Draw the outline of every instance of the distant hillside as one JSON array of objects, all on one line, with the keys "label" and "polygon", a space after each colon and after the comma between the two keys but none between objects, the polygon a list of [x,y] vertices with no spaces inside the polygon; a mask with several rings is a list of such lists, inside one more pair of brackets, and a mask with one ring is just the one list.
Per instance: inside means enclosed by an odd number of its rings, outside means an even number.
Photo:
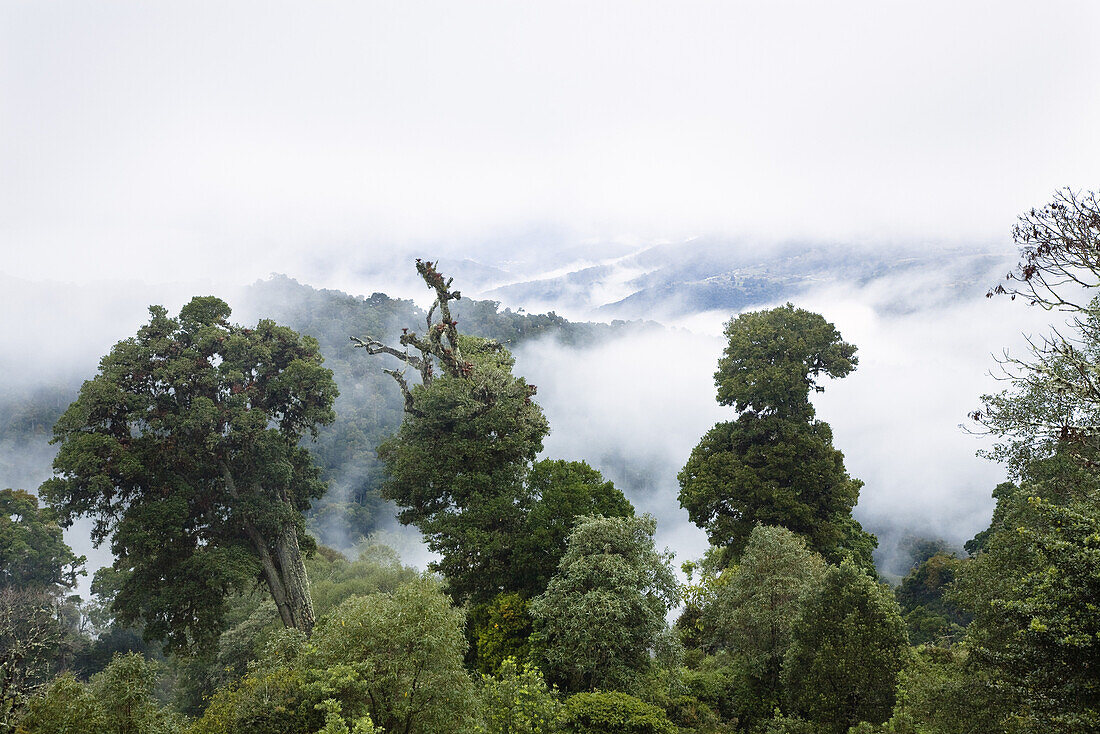
[{"label": "distant hillside", "polygon": [[[379,496],[381,469],[374,451],[378,443],[397,429],[402,418],[402,401],[393,380],[381,370],[398,364],[392,357],[369,355],[353,346],[349,337],[369,335],[395,344],[402,328],[422,329],[426,314],[411,301],[391,298],[379,292],[364,298],[333,290],[318,290],[282,275],[248,286],[243,302],[231,303],[237,319],[244,320],[247,314],[270,319],[317,338],[327,367],[333,370],[340,391],[334,424],[323,429],[317,443],[308,444],[330,484],[329,492],[316,504],[310,515],[311,529],[327,544],[345,548],[392,519],[393,511]],[[54,422],[76,396],[80,380],[54,381],[29,389],[0,389],[0,474],[9,484],[30,489],[47,474],[55,450],[48,444]],[[497,302],[462,299],[453,309],[463,332],[495,339],[512,348],[527,340],[553,336],[569,347],[587,345],[612,336],[629,325],[621,321],[608,324],[571,322],[554,314],[526,314],[500,308]]]},{"label": "distant hillside", "polygon": [[[399,364],[386,355],[371,356],[352,345],[349,336],[371,336],[395,345],[403,328],[422,329],[426,313],[412,302],[375,293],[368,297],[352,296],[339,291],[314,289],[283,275],[251,285],[247,293],[246,309],[318,339],[326,366],[333,370],[341,394],[336,405],[337,421],[323,430],[317,443],[310,446],[330,484],[329,492],[312,508],[311,521],[314,532],[327,544],[345,548],[392,518],[392,510],[378,496],[382,473],[374,447],[397,429],[402,418],[402,401],[393,380],[381,370]],[[628,325],[623,321],[608,324],[571,322],[554,314],[526,314],[500,308],[498,302],[461,299],[452,309],[463,332],[494,339],[512,348],[524,341],[551,336],[566,346],[581,346],[608,338]]]},{"label": "distant hillside", "polygon": [[[719,240],[695,240],[650,247],[635,253],[563,273],[517,282],[487,290],[488,295],[513,303],[525,303],[544,307],[548,304],[577,313],[593,313],[602,318],[672,318],[712,310],[733,312],[786,300],[794,300],[811,288],[829,285],[851,287],[911,278],[922,280],[924,305],[949,302],[982,293],[1010,263],[1011,254],[939,247],[880,250],[833,245],[796,245],[762,250]],[[901,288],[896,293],[884,292],[879,307],[890,312],[913,309],[908,292]]]}]

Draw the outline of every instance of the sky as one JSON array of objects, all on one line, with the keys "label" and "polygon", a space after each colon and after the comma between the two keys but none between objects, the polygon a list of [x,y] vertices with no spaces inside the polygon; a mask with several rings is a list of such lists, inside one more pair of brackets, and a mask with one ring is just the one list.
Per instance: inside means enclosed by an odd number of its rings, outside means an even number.
[{"label": "sky", "polygon": [[[1047,202],[1058,187],[1091,188],[1100,169],[1099,6],[1093,2],[598,2],[67,2],[0,0],[0,364],[8,386],[29,384],[44,373],[87,374],[114,341],[134,332],[151,301],[177,307],[195,292],[226,294],[277,271],[315,286],[423,297],[407,270],[410,256],[466,258],[530,278],[560,272],[578,261],[604,262],[655,244],[707,238],[754,251],[800,242],[840,243],[889,252],[929,244],[1012,252],[1010,229],[1018,213]],[[876,310],[881,284],[823,289],[806,297],[866,354],[862,371],[827,391],[820,402],[854,473],[868,481],[860,511],[879,518],[901,513],[931,522],[937,502],[958,522],[947,531],[956,540],[983,523],[998,469],[978,462],[956,428],[987,384],[990,356],[1043,324],[1034,314],[975,304],[898,315]],[[643,334],[564,363],[536,344],[518,358],[540,386],[555,430],[547,446],[572,459],[603,440],[659,462],[666,500],[674,467],[706,427],[721,418],[709,382],[724,314],[702,314],[676,335],[681,352],[669,352]],[[664,436],[640,436],[639,389],[671,427]],[[644,354],[654,366],[626,383],[611,366],[638,363]],[[692,387],[682,394],[667,390],[679,379]],[[699,547],[683,528],[683,549]]]},{"label": "sky", "polygon": [[353,289],[353,267],[416,248],[504,256],[517,241],[594,242],[676,240],[704,234],[734,234],[756,244],[800,238],[857,240],[879,246],[910,240],[990,241],[1004,238],[1015,216],[1062,186],[1088,187],[1100,160],[1100,97],[1093,87],[1100,51],[1094,40],[1100,8],[1093,2],[610,2],[96,2],[4,1],[0,6],[0,236],[5,254],[2,273],[28,279],[246,282],[274,271]]}]

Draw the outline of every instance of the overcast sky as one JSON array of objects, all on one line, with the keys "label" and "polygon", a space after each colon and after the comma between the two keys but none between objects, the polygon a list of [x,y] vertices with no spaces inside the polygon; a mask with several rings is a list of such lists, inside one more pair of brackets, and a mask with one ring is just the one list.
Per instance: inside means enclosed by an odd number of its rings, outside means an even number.
[{"label": "overcast sky", "polygon": [[[886,248],[934,243],[1011,252],[1009,230],[1019,212],[1046,202],[1057,187],[1096,188],[1100,161],[1100,2],[1076,2],[570,2],[139,2],[0,1],[0,366],[9,385],[64,368],[86,375],[115,340],[133,332],[150,301],[176,308],[194,292],[227,293],[276,271],[319,286],[407,295],[410,279],[392,279],[411,253],[508,265],[521,258],[549,271],[583,258],[613,257],[653,243],[703,237],[753,248],[807,240]],[[898,512],[930,524],[947,515],[954,540],[987,522],[990,486],[1002,475],[976,459],[956,427],[975,403],[988,358],[1037,319],[973,304],[939,312],[889,317],[866,310],[874,294],[840,290],[809,299],[861,346],[865,366],[821,402],[854,473],[867,481],[862,512],[882,518]],[[662,495],[673,509],[674,470],[717,413],[709,383],[722,315],[711,315],[705,334],[677,336],[694,359],[688,369],[671,356],[628,385],[607,364],[661,351],[641,338],[558,365],[554,349],[532,345],[520,359],[546,388],[555,451],[580,459],[599,436],[665,462]],[[649,389],[666,431],[642,437],[635,390]],[[35,281],[74,283],[75,288],[40,290]],[[696,551],[698,532],[680,550]]]},{"label": "overcast sky", "polygon": [[0,271],[17,277],[82,281],[116,276],[153,282],[213,277],[237,283],[278,271],[346,285],[342,261],[381,258],[415,247],[474,251],[550,229],[567,241],[647,241],[726,233],[756,242],[801,238],[853,240],[885,245],[899,241],[989,242],[1004,239],[1015,216],[1065,185],[1088,187],[1100,166],[1099,5],[1094,2],[614,2],[166,2],[7,2],[0,7]]}]

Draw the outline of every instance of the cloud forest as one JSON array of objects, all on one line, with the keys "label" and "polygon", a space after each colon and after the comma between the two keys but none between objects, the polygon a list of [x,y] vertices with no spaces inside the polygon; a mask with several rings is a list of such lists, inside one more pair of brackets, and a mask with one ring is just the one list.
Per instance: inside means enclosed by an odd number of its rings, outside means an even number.
[{"label": "cloud forest", "polygon": [[[3,393],[2,446],[8,451],[49,439],[56,450],[47,482],[0,490],[0,731],[22,734],[718,734],[924,734],[1100,732],[1100,280],[1100,196],[1063,188],[1046,205],[1022,213],[1013,231],[1020,262],[987,296],[1049,313],[1049,329],[993,364],[1002,388],[958,408],[991,443],[981,453],[1004,470],[989,523],[961,548],[937,535],[909,535],[887,559],[874,532],[852,516],[865,484],[846,467],[844,449],[815,408],[815,396],[859,372],[860,352],[824,314],[790,303],[729,314],[712,380],[721,419],[681,458],[676,505],[641,508],[592,461],[555,457],[543,449],[552,426],[539,402],[544,391],[519,372],[513,351],[536,338],[560,347],[604,342],[623,331],[664,328],[652,322],[583,323],[464,298],[458,282],[427,257],[408,264],[432,302],[428,309],[378,292],[363,299],[274,277],[251,294],[256,323],[237,324],[231,304],[216,295],[195,296],[176,312],[155,304],[134,334],[110,347],[74,393],[67,385]],[[671,516],[705,532],[708,548],[698,557],[675,557],[656,537]],[[67,544],[62,530],[82,526],[111,559],[99,568]],[[422,539],[429,560],[419,567],[406,557],[409,537]],[[661,436],[661,415],[633,429]],[[645,467],[622,466],[615,476],[645,473]]]}]

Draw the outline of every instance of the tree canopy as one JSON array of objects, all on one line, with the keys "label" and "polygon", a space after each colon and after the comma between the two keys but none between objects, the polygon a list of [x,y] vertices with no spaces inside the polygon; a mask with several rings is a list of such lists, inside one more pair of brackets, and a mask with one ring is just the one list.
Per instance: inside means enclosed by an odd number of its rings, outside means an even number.
[{"label": "tree canopy", "polygon": [[485,604],[502,592],[519,592],[530,598],[542,592],[565,549],[565,540],[577,514],[632,515],[631,503],[593,468],[582,462],[534,461],[550,428],[541,409],[533,399],[537,388],[513,374],[514,358],[500,343],[460,333],[450,305],[462,297],[430,262],[417,261],[417,271],[437,296],[425,319],[426,334],[406,328],[395,348],[373,338],[352,339],[371,354],[387,354],[402,361],[403,370],[387,368],[404,396],[405,418],[397,433],[378,447],[388,474],[382,494],[398,503],[401,523],[418,525],[431,549],[442,556],[433,566],[447,578],[449,590],[456,599]]},{"label": "tree canopy", "polygon": [[959,568],[952,598],[975,616],[965,636],[971,653],[970,668],[987,674],[993,694],[1002,697],[1015,715],[1018,731],[1076,732],[1100,728],[1100,627],[1096,613],[1096,601],[1100,596],[1100,515],[1096,491],[1075,498],[1050,500],[1040,485],[1026,485],[1017,489],[1010,484],[999,492],[995,520],[977,556]]},{"label": "tree canopy", "polygon": [[725,549],[736,559],[756,524],[783,526],[808,538],[812,548],[835,562],[846,554],[853,555],[865,568],[872,568],[870,553],[876,542],[850,517],[863,483],[846,474],[842,453],[833,447],[829,424],[814,419],[814,410],[809,397],[820,376],[844,377],[856,367],[855,347],[842,341],[835,327],[819,315],[789,305],[739,316],[726,325],[727,346],[715,375],[719,402],[742,411],[736,420],[719,423],[696,446],[678,477],[681,488],[679,499],[693,521],[708,532],[712,544]]},{"label": "tree canopy", "polygon": [[646,670],[660,634],[666,629],[665,617],[677,598],[677,587],[668,556],[655,550],[653,540],[656,523],[650,516],[618,518],[597,516],[580,519],[570,535],[565,555],[545,592],[531,603],[530,611],[535,623],[540,654],[549,678],[572,692],[629,686],[640,673]]},{"label": "tree canopy", "polygon": [[751,411],[759,415],[771,414],[792,418],[812,418],[813,409],[809,401],[809,390],[823,391],[817,381],[823,375],[837,379],[847,375],[857,367],[856,347],[843,341],[839,332],[820,315],[788,304],[773,309],[743,314],[727,323],[723,333],[728,341],[715,374],[719,404],[733,406],[739,411]]},{"label": "tree canopy", "polygon": [[826,566],[820,557],[810,552],[801,537],[783,528],[759,526],[753,530],[739,563],[715,590],[714,598],[703,611],[703,623],[710,630],[715,648],[728,650],[737,657],[742,671],[759,681],[764,695],[770,697],[768,711],[778,704],[780,673],[784,657],[791,643],[792,627],[799,613],[802,596],[821,582]]},{"label": "tree canopy", "polygon": [[229,323],[229,305],[214,297],[195,297],[172,319],[162,306],[150,307],[151,320],[133,337],[118,343],[101,361],[98,375],[83,384],[79,396],[54,427],[54,441],[61,445],[54,463],[55,475],[41,489],[66,525],[81,515],[93,518],[92,538],[98,543],[110,538],[116,568],[127,574],[113,605],[123,621],[143,620],[146,634],[179,649],[208,644],[222,629],[227,595],[258,579],[267,585],[285,625],[309,631],[315,621],[301,553],[311,546],[301,515],[325,489],[310,456],[299,442],[333,419],[332,406],[337,391],[330,372],[322,366],[315,341],[265,319],[252,329]]},{"label": "tree canopy", "polygon": [[880,724],[889,717],[894,704],[897,678],[909,654],[907,633],[897,603],[889,589],[881,586],[854,564],[846,560],[839,566],[829,567],[819,587],[808,594],[791,629],[791,641],[782,669],[782,678],[789,710],[818,725],[822,731],[843,734],[862,720]]}]

